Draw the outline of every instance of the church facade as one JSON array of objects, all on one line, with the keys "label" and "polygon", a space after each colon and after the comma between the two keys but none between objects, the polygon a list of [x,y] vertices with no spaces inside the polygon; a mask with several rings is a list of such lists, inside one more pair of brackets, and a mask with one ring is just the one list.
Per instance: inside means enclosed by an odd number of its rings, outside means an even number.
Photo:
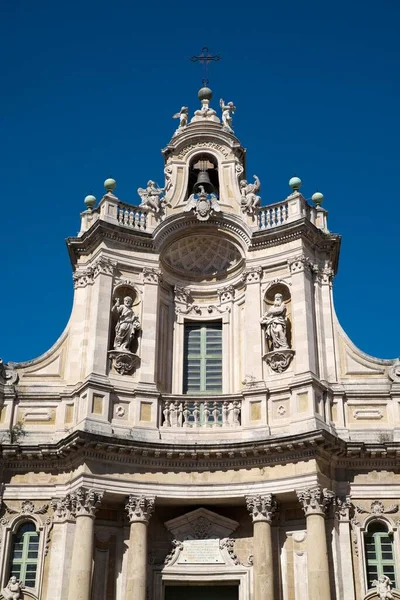
[{"label": "church facade", "polygon": [[220,101],[220,117],[211,105],[211,89],[199,90],[200,105],[193,116],[182,106],[177,130],[163,152],[165,183],[161,189],[152,180],[139,190],[140,203],[128,204],[117,198],[115,180],[107,179],[101,202],[88,195],[78,236],[67,239],[75,286],[72,314],[63,335],[46,354],[25,363],[0,363],[1,506],[0,521],[0,586],[2,599],[63,600],[315,600],[367,600],[400,598],[400,362],[373,358],[357,349],[339,325],[332,302],[332,284],[339,262],[340,236],[330,233],[322,193],[313,194],[311,206],[300,193],[301,180],[292,177],[288,197],[274,204],[261,206],[260,179],[246,174],[246,152],[232,130],[233,103]]}]

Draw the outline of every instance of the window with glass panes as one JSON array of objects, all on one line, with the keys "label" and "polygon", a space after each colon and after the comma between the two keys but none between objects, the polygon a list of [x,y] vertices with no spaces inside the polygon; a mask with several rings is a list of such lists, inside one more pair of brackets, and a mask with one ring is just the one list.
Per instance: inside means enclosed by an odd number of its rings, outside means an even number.
[{"label": "window with glass panes", "polygon": [[186,394],[202,394],[222,393],[222,321],[214,321],[216,322],[190,323],[186,323],[184,331],[184,371],[183,392]]},{"label": "window with glass panes", "polygon": [[36,582],[39,544],[39,535],[33,522],[27,522],[21,525],[13,537],[11,556],[10,576],[16,576],[26,587],[35,587]]},{"label": "window with glass panes", "polygon": [[369,527],[364,539],[365,539],[366,568],[367,572],[367,580],[368,588],[373,588],[373,581],[384,575],[390,578],[394,586],[397,587],[396,578],[392,536],[388,531],[386,526],[380,522],[373,522]]}]

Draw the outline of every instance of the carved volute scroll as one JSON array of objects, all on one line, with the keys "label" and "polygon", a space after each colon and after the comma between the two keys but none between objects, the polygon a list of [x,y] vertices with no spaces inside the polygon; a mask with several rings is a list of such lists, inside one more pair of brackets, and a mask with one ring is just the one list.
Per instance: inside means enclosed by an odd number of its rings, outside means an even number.
[{"label": "carved volute scroll", "polygon": [[132,374],[139,363],[139,359],[137,354],[138,346],[138,336],[140,329],[140,322],[138,314],[139,300],[137,292],[132,286],[123,284],[116,287],[114,291],[110,323],[110,346],[109,355],[112,367],[116,372],[123,375]]},{"label": "carved volute scroll", "polygon": [[127,511],[130,523],[141,522],[148,523],[154,511],[155,497],[138,496],[134,495],[130,495],[126,504],[125,507]]},{"label": "carved volute scroll", "polygon": [[330,504],[335,496],[331,490],[323,489],[320,485],[312,488],[308,488],[297,492],[298,499],[303,509],[306,516],[314,514],[325,515]]},{"label": "carved volute scroll", "polygon": [[280,282],[276,282],[269,286],[266,291],[264,297],[264,313],[261,319],[261,326],[263,327],[265,335],[265,347],[266,351],[264,358],[272,370],[276,372],[281,373],[288,368],[295,352],[292,348],[291,319],[291,296],[288,286]]},{"label": "carved volute scroll", "polygon": [[253,523],[260,521],[266,521],[271,523],[274,516],[277,510],[277,503],[272,494],[268,494],[264,495],[246,496],[246,505],[252,519]]}]

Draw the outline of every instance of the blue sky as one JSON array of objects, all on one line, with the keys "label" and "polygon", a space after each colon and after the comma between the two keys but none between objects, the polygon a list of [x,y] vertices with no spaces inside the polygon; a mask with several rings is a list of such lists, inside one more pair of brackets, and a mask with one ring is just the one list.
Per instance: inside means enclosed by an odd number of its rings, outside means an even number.
[{"label": "blue sky", "polygon": [[71,269],[64,239],[77,233],[85,195],[92,193],[101,198],[104,178],[114,177],[118,182],[117,195],[126,202],[137,203],[136,189],[151,178],[161,182],[163,168],[161,152],[177,125],[170,117],[185,104],[193,111],[198,107],[197,91],[201,83],[201,68],[188,59],[206,45],[224,58],[209,69],[215,109],[220,97],[235,103],[234,131],[247,149],[247,174],[257,173],[261,180],[263,205],[283,199],[289,191],[287,181],[294,173],[303,179],[303,194],[309,198],[316,189],[324,192],[330,230],[343,235],[340,266],[333,293],[339,320],[352,340],[364,351],[384,359],[400,355],[399,278],[399,218],[397,180],[399,170],[400,94],[398,29],[400,6],[396,1],[319,2],[314,1],[202,3],[190,2],[108,2],[87,0],[63,2],[6,0],[3,4],[1,46],[3,90],[0,96],[2,193],[0,251],[2,266],[0,357],[7,361],[29,360],[46,351],[60,335],[69,318],[73,292]]}]

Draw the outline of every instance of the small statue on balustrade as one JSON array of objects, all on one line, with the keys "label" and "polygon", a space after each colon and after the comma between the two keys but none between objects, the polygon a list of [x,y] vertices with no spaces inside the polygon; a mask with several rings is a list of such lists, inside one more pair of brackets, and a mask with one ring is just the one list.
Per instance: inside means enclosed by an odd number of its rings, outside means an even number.
[{"label": "small statue on balustrade", "polygon": [[132,297],[126,296],[123,301],[123,305],[120,304],[120,300],[117,296],[115,303],[112,309],[112,313],[117,313],[118,317],[117,323],[115,327],[114,349],[121,351],[130,352],[130,346],[135,334],[140,327],[140,322],[138,317],[132,309],[133,301]]},{"label": "small statue on balustrade", "polygon": [[9,581],[5,588],[2,589],[1,593],[5,600],[20,600],[21,596],[21,591],[23,587],[21,583],[16,576],[12,576]]},{"label": "small statue on balustrade", "polygon": [[393,600],[394,598],[391,592],[392,587],[392,583],[389,577],[383,575],[378,578],[378,580],[373,580],[373,584],[376,588],[376,592],[380,600]]},{"label": "small statue on balustrade", "polygon": [[266,338],[270,351],[276,350],[289,349],[288,334],[287,330],[288,326],[287,314],[287,310],[283,300],[282,294],[276,293],[274,297],[274,303],[263,316],[260,323],[265,326],[265,332]]},{"label": "small statue on balustrade", "polygon": [[161,197],[165,192],[165,188],[159,188],[157,184],[153,180],[148,180],[146,188],[138,188],[138,193],[141,198],[140,208],[147,208],[151,210],[155,213],[159,213],[162,209],[165,202],[163,197]]},{"label": "small statue on balustrade", "polygon": [[261,201],[261,197],[256,194],[260,189],[261,185],[258,176],[254,175],[253,177],[255,181],[253,184],[249,183],[245,179],[240,182],[241,202],[241,206],[242,212],[252,215],[254,214],[260,205]]},{"label": "small statue on balustrade", "polygon": [[231,102],[225,103],[223,99],[220,99],[220,106],[222,110],[222,119],[223,129],[228,132],[233,134],[232,123],[232,116],[236,110],[236,106]]}]

